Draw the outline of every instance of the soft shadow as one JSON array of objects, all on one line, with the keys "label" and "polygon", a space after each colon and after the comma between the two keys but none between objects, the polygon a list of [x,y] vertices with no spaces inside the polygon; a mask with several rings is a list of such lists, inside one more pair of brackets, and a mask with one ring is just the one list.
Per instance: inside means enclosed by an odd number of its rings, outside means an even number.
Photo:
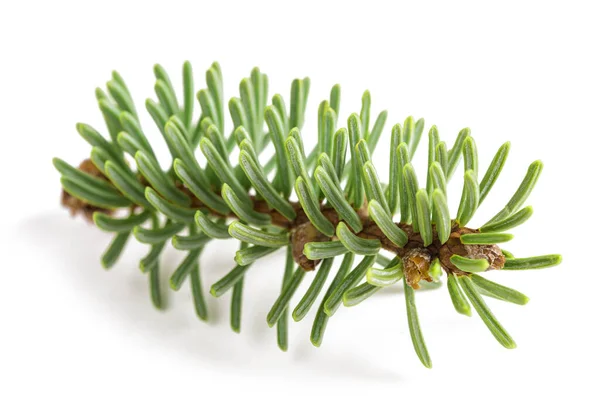
[{"label": "soft shadow", "polygon": [[[162,257],[163,294],[168,295],[168,309],[160,312],[153,308],[149,299],[147,279],[137,268],[139,260],[147,251],[146,247],[131,239],[122,257],[109,273],[101,268],[99,259],[110,240],[110,236],[79,219],[71,220],[64,211],[38,215],[21,222],[16,233],[39,244],[38,248],[57,270],[76,286],[83,287],[95,306],[109,308],[108,312],[129,336],[133,329],[156,345],[172,347],[181,354],[212,366],[222,365],[227,369],[236,368],[243,374],[262,375],[289,368],[310,375],[366,379],[382,382],[398,383],[401,379],[396,372],[383,369],[352,352],[328,349],[327,354],[319,353],[305,337],[300,341],[290,333],[290,354],[282,354],[276,347],[274,329],[269,329],[264,319],[280,287],[280,276],[273,277],[273,265],[257,266],[247,278],[244,290],[242,332],[239,336],[229,329],[230,294],[225,294],[222,299],[213,299],[208,292],[209,285],[224,275],[232,266],[234,243],[210,244],[201,259],[203,285],[209,310],[209,324],[200,321],[195,317],[188,284],[177,293],[168,288],[168,277],[182,255],[170,247]],[[283,264],[283,255],[273,255],[270,264]],[[299,326],[290,319],[290,331]],[[308,319],[302,324],[312,324]]]}]

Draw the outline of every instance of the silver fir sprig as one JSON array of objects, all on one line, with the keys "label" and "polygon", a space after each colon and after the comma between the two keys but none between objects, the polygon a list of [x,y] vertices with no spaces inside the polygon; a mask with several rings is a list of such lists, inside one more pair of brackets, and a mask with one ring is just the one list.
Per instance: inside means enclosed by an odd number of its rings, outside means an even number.
[{"label": "silver fir sprig", "polygon": [[[159,65],[154,66],[156,100],[148,99],[145,104],[172,157],[169,170],[163,171],[140,123],[132,96],[120,75],[115,71],[105,89],[96,89],[96,97],[108,131],[108,139],[89,125],[77,123],[77,132],[92,146],[90,157],[76,168],[55,157],[54,165],[61,175],[63,202],[73,214],[82,213],[103,230],[115,234],[101,261],[106,270],[114,266],[131,237],[149,246],[149,253],[139,261],[140,270],[148,275],[152,302],[158,309],[165,306],[159,275],[159,257],[168,244],[187,255],[169,278],[170,287],[176,291],[188,280],[199,319],[207,320],[208,314],[201,282],[200,255],[211,240],[235,238],[240,241],[233,269],[210,287],[210,294],[216,298],[231,290],[231,328],[240,332],[244,278],[258,260],[282,248],[287,252],[280,294],[267,315],[268,326],[276,326],[278,347],[286,351],[289,314],[296,322],[304,318],[325,290],[315,316],[310,341],[320,347],[328,320],[340,306],[353,307],[386,286],[403,284],[410,335],[418,357],[426,367],[432,366],[419,324],[414,289],[438,288],[445,272],[450,300],[458,313],[470,316],[472,306],[501,345],[513,349],[516,344],[485,304],[484,296],[522,305],[529,300],[524,294],[484,278],[481,274],[489,270],[518,270],[550,267],[561,263],[559,254],[518,259],[497,245],[513,239],[506,231],[520,225],[532,215],[532,208],[524,205],[542,170],[542,162],[534,161],[506,206],[477,230],[467,226],[496,181],[506,161],[510,146],[508,142],[501,146],[484,173],[480,174],[476,144],[468,128],[461,130],[450,148],[433,125],[428,132],[428,166],[425,185],[421,186],[411,161],[424,134],[425,120],[411,117],[391,128],[389,183],[382,183],[372,159],[387,119],[387,112],[382,110],[371,124],[371,99],[368,90],[363,94],[361,112],[351,114],[340,128],[340,85],[333,86],[328,100],[322,100],[317,111],[317,146],[307,150],[302,136],[310,83],[308,78],[293,80],[288,105],[278,93],[268,100],[268,77],[257,68],[239,83],[239,95],[225,103],[221,67],[214,62],[205,74],[206,88],[195,92],[191,63],[183,64],[183,100],[179,99],[166,71]],[[463,159],[462,193],[458,208],[453,214],[447,203],[447,185]],[[313,280],[295,307],[290,304],[304,278]],[[195,97],[200,105],[201,116],[194,120]],[[234,127],[225,135],[227,112]],[[237,146],[240,155],[236,159],[230,155]],[[327,288],[325,284],[330,274],[335,276]],[[335,258],[342,260],[335,271]]]}]

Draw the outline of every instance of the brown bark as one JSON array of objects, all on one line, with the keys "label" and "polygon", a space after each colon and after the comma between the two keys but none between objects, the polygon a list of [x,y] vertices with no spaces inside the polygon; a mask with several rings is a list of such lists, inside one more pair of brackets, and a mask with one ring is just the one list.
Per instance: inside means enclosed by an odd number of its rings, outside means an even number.
[{"label": "brown bark", "polygon": [[[87,220],[91,222],[93,217],[94,212],[100,212],[108,214],[112,214],[113,210],[111,210],[95,206],[85,202],[71,195],[64,190],[62,190],[61,197],[61,204],[68,209],[72,217],[81,214]],[[78,169],[92,176],[108,181],[108,180],[96,166],[92,162],[90,159],[86,159],[78,165]]]},{"label": "brown bark", "polygon": [[[419,288],[418,282],[422,280],[430,281],[429,266],[434,259],[438,258],[443,269],[448,273],[459,275],[469,275],[454,266],[450,261],[450,257],[455,254],[471,258],[485,258],[490,264],[489,269],[501,269],[506,259],[497,245],[465,245],[460,242],[460,235],[479,231],[454,224],[449,240],[443,244],[439,241],[435,227],[433,234],[434,239],[432,244],[425,246],[419,232],[414,232],[411,225],[402,223],[396,224],[408,235],[408,242],[402,247],[397,246],[386,237],[381,230],[368,216],[366,204],[357,211],[364,225],[362,231],[356,233],[359,237],[380,240],[383,249],[390,251],[403,260],[407,281],[413,288]],[[293,222],[287,219],[277,211],[270,208],[266,201],[252,197],[254,209],[259,212],[269,214],[273,225],[288,229],[291,233],[292,252],[296,263],[306,270],[314,270],[321,260],[309,260],[303,253],[304,245],[310,242],[335,240],[335,237],[329,238],[318,231],[312,224],[298,202],[291,203],[297,215]],[[90,222],[94,211],[109,213],[113,211],[92,206],[70,195],[63,190],[62,204],[70,209],[72,216],[81,212]],[[97,177],[106,178],[93,164],[90,160],[84,160],[79,167],[83,171]],[[337,212],[333,209],[323,205],[321,211],[335,227],[340,221]],[[193,208],[207,208],[182,184],[178,182],[178,187],[191,198]],[[213,215],[236,218],[235,214],[222,215],[213,211]],[[143,178],[139,178],[141,182],[148,185]]]}]

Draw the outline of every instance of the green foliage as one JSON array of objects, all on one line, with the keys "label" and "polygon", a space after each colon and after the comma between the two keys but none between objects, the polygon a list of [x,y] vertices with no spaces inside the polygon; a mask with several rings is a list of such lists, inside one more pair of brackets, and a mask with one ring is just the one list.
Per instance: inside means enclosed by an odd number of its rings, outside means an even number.
[{"label": "green foliage", "polygon": [[403,278],[403,267],[402,262],[398,259],[396,259],[393,266],[388,266],[384,269],[374,268],[372,267],[367,270],[366,281],[370,284],[374,286],[383,287],[389,286],[397,282]]},{"label": "green foliage", "polygon": [[347,202],[342,190],[334,181],[328,173],[319,165],[315,171],[315,177],[320,188],[328,201],[338,214],[340,218],[349,224],[354,231],[358,231],[362,230],[362,223],[354,208]]},{"label": "green foliage", "polygon": [[562,261],[562,257],[559,255],[546,255],[542,256],[525,258],[511,258],[506,260],[504,267],[504,269],[509,270],[514,270],[537,269],[546,268],[551,267],[557,265]]},{"label": "green foliage", "polygon": [[311,331],[310,339],[312,344],[317,347],[321,345],[327,324],[329,319],[329,315],[326,311],[326,304],[334,293],[343,282],[351,267],[355,256],[351,253],[348,253],[344,258],[334,278],[324,296],[315,317]]},{"label": "green foliage", "polygon": [[[375,256],[365,256],[357,266],[350,272],[333,292],[326,300],[324,309],[326,314],[331,317],[336,311],[342,302],[344,293],[356,286],[365,275],[368,269],[372,266],[375,261]],[[341,263],[352,263],[354,254],[349,252]]]},{"label": "green foliage", "polygon": [[274,208],[289,220],[293,220],[296,216],[294,209],[290,206],[289,202],[285,201],[277,192],[264,173],[257,164],[253,157],[246,151],[242,150],[240,153],[240,164],[251,184],[260,195],[266,200],[270,207]]},{"label": "green foliage", "polygon": [[438,238],[441,244],[446,243],[451,233],[451,226],[452,222],[450,218],[446,197],[440,188],[436,188],[432,194],[432,199],[433,217],[438,235]]},{"label": "green foliage", "polygon": [[465,296],[458,283],[457,279],[454,274],[448,274],[448,280],[447,285],[449,294],[454,307],[457,312],[467,316],[471,316],[471,308]]},{"label": "green foliage", "polygon": [[202,247],[212,240],[211,238],[203,233],[195,233],[187,236],[183,235],[174,235],[171,241],[172,245],[175,249],[184,251],[197,249]]},{"label": "green foliage", "polygon": [[279,249],[275,247],[251,246],[237,251],[235,256],[235,260],[239,265],[246,266],[253,263],[257,260],[270,254]]},{"label": "green foliage", "polygon": [[305,244],[303,251],[303,253],[308,259],[313,260],[327,259],[332,258],[348,253],[349,251],[342,241],[328,241],[324,242],[310,242]]},{"label": "green foliage", "polygon": [[271,327],[279,320],[286,309],[293,295],[298,288],[306,272],[301,267],[297,267],[291,278],[286,282],[280,295],[273,305],[267,316],[267,324]]},{"label": "green foliage", "polygon": [[292,316],[295,321],[300,321],[307,314],[323,287],[333,263],[334,258],[328,258],[322,261],[324,262],[319,267],[317,272],[309,288],[293,311]]},{"label": "green foliage", "polygon": [[408,285],[405,277],[403,281],[404,283],[405,298],[408,322],[411,337],[415,351],[421,362],[428,368],[432,367],[431,361],[421,330],[416,307],[414,291],[412,287]]},{"label": "green foliage", "polygon": [[337,225],[336,234],[342,244],[352,253],[362,255],[377,255],[381,247],[380,241],[376,239],[364,239],[352,233],[345,223],[342,222]]},{"label": "green foliage", "polygon": [[491,281],[490,281],[479,275],[473,274],[471,277],[472,281],[477,287],[481,294],[520,305],[525,305],[529,300],[529,298],[523,294],[515,290]]},{"label": "green foliage", "polygon": [[[90,158],[99,171],[98,175],[74,168],[59,158],[52,159],[65,192],[83,205],[69,205],[75,210],[94,211],[93,220],[98,227],[115,235],[101,259],[104,269],[115,266],[131,236],[150,248],[140,262],[141,271],[148,274],[151,302],[158,308],[165,308],[166,299],[160,279],[159,259],[168,242],[186,254],[168,281],[175,292],[189,279],[196,315],[204,320],[210,317],[202,288],[200,261],[203,248],[213,240],[233,238],[241,242],[234,258],[235,266],[209,289],[214,298],[232,290],[230,324],[235,333],[241,330],[244,278],[256,261],[285,247],[287,251],[281,288],[267,317],[268,326],[276,326],[278,347],[288,349],[289,309],[303,279],[313,279],[291,314],[295,322],[304,319],[319,297],[332,270],[338,268],[317,309],[310,337],[314,346],[321,346],[328,321],[342,303],[348,307],[357,305],[375,293],[402,280],[410,334],[416,354],[425,366],[432,367],[418,319],[414,288],[440,287],[440,275],[446,271],[449,295],[456,312],[471,316],[471,304],[501,345],[513,349],[514,342],[484,303],[481,295],[521,305],[529,300],[524,294],[477,275],[490,267],[490,259],[468,256],[467,246],[481,249],[511,240],[514,236],[504,232],[525,222],[532,216],[532,207],[522,207],[540,176],[542,162],[535,161],[505,207],[477,231],[466,227],[498,178],[508,156],[510,142],[502,144],[480,180],[477,147],[468,127],[461,130],[449,150],[437,127],[432,125],[425,137],[425,120],[409,117],[391,128],[387,183],[382,182],[372,155],[385,129],[388,113],[382,110],[372,122],[370,91],[363,92],[360,110],[351,114],[340,127],[341,86],[333,86],[328,97],[319,103],[316,134],[303,132],[310,82],[308,78],[292,80],[288,103],[281,94],[268,95],[268,77],[257,68],[239,83],[239,95],[226,102],[220,65],[214,62],[205,73],[206,87],[196,90],[191,63],[183,63],[181,98],[161,65],[154,66],[156,100],[147,99],[144,106],[160,132],[172,158],[169,170],[163,170],[141,124],[134,101],[122,77],[115,71],[105,90],[96,89],[98,104],[106,125],[107,137],[83,122],[76,125],[79,135],[92,146]],[[517,258],[504,249],[504,270],[541,269],[561,263],[560,255]],[[429,274],[433,282],[413,283],[407,264],[409,248],[431,254]],[[464,165],[463,187],[455,220],[450,217],[447,187],[462,158]],[[424,187],[420,187],[413,159],[423,135],[428,142]],[[459,254],[450,252],[449,258],[441,257],[441,249],[462,248]],[[302,137],[317,137],[317,144],[310,150]],[[381,254],[382,249],[396,255],[390,260]],[[237,145],[240,157],[231,157]],[[233,124],[227,126],[226,110]],[[353,268],[356,255],[363,257]]]},{"label": "green foliage", "polygon": [[260,246],[278,248],[284,246],[290,241],[287,233],[279,233],[277,234],[268,232],[246,225],[239,221],[233,221],[229,226],[228,231],[231,236],[243,242]]},{"label": "green foliage", "polygon": [[481,297],[475,285],[469,276],[465,276],[457,278],[467,297],[485,324],[500,344],[507,348],[515,348],[516,344],[510,336],[498,321],[489,309],[484,301]]},{"label": "green foliage", "polygon": [[[345,292],[343,299],[344,305],[348,307],[357,305],[381,289],[382,287],[368,282],[369,279],[378,278],[385,278],[385,284],[390,281],[390,277],[392,281],[398,274],[394,271],[391,275],[383,271],[377,271],[373,272],[375,268],[371,267],[367,271],[367,282],[361,284]],[[397,258],[390,260],[380,254],[377,257],[375,262],[381,265],[384,265],[384,270],[391,269],[396,269],[399,264],[401,267],[401,260]],[[376,279],[378,284],[384,283],[383,281]],[[403,273],[401,269],[401,273],[400,280],[403,276]]]},{"label": "green foliage", "polygon": [[489,264],[487,260],[482,258],[478,259],[473,259],[455,254],[450,257],[451,263],[455,266],[462,271],[472,273],[478,272],[482,272],[488,270]]},{"label": "green foliage", "polygon": [[127,242],[132,232],[128,231],[116,234],[108,247],[102,255],[101,260],[102,266],[106,269],[110,269],[117,261],[120,255],[124,249]]},{"label": "green foliage", "polygon": [[465,244],[478,245],[492,244],[503,243],[512,240],[513,235],[504,233],[480,233],[476,234],[465,234],[461,235],[460,239],[461,243]]},{"label": "green foliage", "polygon": [[[283,351],[287,351],[288,343],[288,314],[287,305],[303,276],[304,272],[300,268],[296,269],[298,273],[292,276],[292,272],[294,265],[291,246],[288,246],[281,294],[278,298],[269,314],[271,316],[267,321],[270,327],[274,325],[269,322],[273,318],[277,320],[277,339],[278,347]],[[294,284],[293,280],[298,281],[298,283]],[[272,316],[276,313],[276,317]]]},{"label": "green foliage", "polygon": [[462,196],[457,214],[456,220],[461,227],[466,226],[475,213],[479,203],[479,189],[475,173],[471,168],[465,172]]},{"label": "green foliage", "polygon": [[295,190],[301,205],[311,223],[323,234],[330,237],[334,235],[334,229],[333,225],[323,214],[320,206],[311,189],[309,184],[300,175],[295,182]]},{"label": "green foliage", "polygon": [[133,230],[133,234],[138,241],[145,244],[159,244],[168,240],[175,235],[184,229],[185,225],[180,223],[176,223],[172,221],[167,221],[163,227],[157,228],[145,228],[142,226],[136,226]]},{"label": "green foliage", "polygon": [[419,227],[419,231],[422,239],[424,248],[432,244],[433,238],[433,234],[431,220],[431,212],[429,204],[429,200],[426,189],[420,189],[416,194],[415,198],[417,215],[417,222]]},{"label": "green foliage", "polygon": [[484,225],[480,228],[481,232],[502,232],[513,228],[520,225],[528,220],[532,216],[533,212],[533,208],[530,206],[524,208],[510,216],[506,218],[496,222],[489,222]]},{"label": "green foliage", "polygon": [[250,224],[261,226],[266,226],[270,224],[271,220],[268,215],[253,210],[251,205],[246,200],[246,198],[240,199],[231,187],[226,184],[223,184],[221,191],[222,196],[232,212],[241,220]]},{"label": "green foliage", "polygon": [[395,224],[389,211],[384,209],[377,200],[370,200],[368,207],[369,215],[381,230],[386,237],[396,245],[399,247],[403,247],[408,241],[408,236],[399,226]]}]

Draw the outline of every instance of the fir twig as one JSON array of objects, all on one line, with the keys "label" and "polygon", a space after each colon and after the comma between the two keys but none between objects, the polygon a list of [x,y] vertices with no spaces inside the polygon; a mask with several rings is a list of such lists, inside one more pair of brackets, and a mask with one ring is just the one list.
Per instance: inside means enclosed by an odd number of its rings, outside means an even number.
[{"label": "fir twig", "polygon": [[[425,131],[425,120],[409,117],[391,128],[388,183],[383,183],[375,166],[375,149],[385,129],[388,113],[381,110],[372,124],[371,93],[365,90],[360,109],[350,115],[340,127],[341,86],[335,85],[317,109],[317,146],[306,150],[303,137],[313,133],[303,131],[310,84],[309,78],[293,80],[287,105],[283,95],[275,94],[269,99],[267,76],[256,67],[239,85],[239,95],[225,102],[221,67],[214,62],[205,73],[206,87],[196,91],[191,63],[185,62],[182,69],[183,91],[179,98],[164,67],[154,66],[156,100],[148,99],[144,104],[167,146],[172,162],[166,171],[162,169],[138,116],[135,103],[122,77],[114,71],[105,91],[97,88],[96,95],[108,136],[83,123],[75,125],[80,136],[92,146],[90,157],[77,168],[56,157],[53,161],[64,190],[62,201],[74,214],[81,213],[114,237],[101,259],[104,269],[114,267],[131,236],[150,247],[139,268],[148,275],[152,304],[164,309],[166,300],[160,278],[159,259],[168,242],[186,255],[170,277],[170,287],[176,291],[189,279],[197,317],[208,319],[207,306],[202,289],[199,258],[204,247],[213,240],[234,238],[242,243],[234,258],[235,266],[211,287],[210,294],[217,298],[232,289],[230,326],[237,333],[241,329],[244,277],[254,263],[281,248],[287,248],[282,287],[267,317],[268,326],[276,326],[278,346],[285,351],[288,346],[288,317],[290,304],[303,279],[313,280],[291,313],[295,322],[303,319],[314,305],[332,269],[338,268],[316,312],[309,340],[320,347],[328,320],[342,303],[348,307],[357,305],[385,287],[403,282],[411,340],[422,364],[432,367],[416,311],[416,289],[441,286],[440,275],[445,271],[451,302],[458,313],[471,315],[471,304],[498,341],[509,349],[516,345],[488,308],[481,295],[523,305],[529,299],[519,292],[478,275],[488,270],[540,269],[560,264],[560,255],[517,258],[497,245],[513,239],[506,231],[527,221],[533,214],[531,206],[522,207],[540,176],[542,163],[535,160],[505,207],[479,229],[467,227],[480,204],[488,197],[506,162],[510,143],[502,144],[480,180],[477,146],[469,128],[461,129],[449,150],[435,124],[428,131],[426,178],[424,187],[420,187],[412,160]],[[463,158],[463,188],[455,220],[449,212],[447,184]],[[226,125],[226,109],[231,116],[232,128]],[[263,152],[272,151],[269,160],[263,163]],[[393,255],[391,260],[380,254],[383,249]],[[230,156],[237,145],[239,158]],[[356,255],[363,257],[352,269]],[[194,108],[200,110],[200,117],[195,119]]]}]

